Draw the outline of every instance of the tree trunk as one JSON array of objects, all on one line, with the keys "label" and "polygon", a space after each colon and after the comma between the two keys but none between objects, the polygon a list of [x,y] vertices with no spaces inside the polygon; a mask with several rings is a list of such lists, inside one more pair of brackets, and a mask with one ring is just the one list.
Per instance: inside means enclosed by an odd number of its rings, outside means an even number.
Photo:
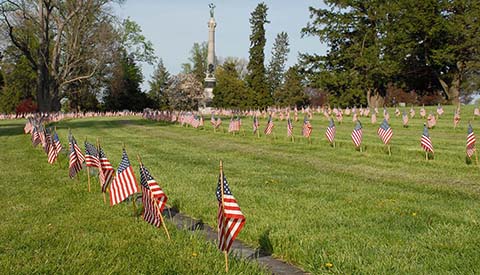
[{"label": "tree trunk", "polygon": [[37,101],[40,113],[41,112],[48,112],[51,110],[50,87],[49,82],[50,78],[49,75],[48,68],[44,65],[43,58],[38,58],[40,59],[38,68],[37,73],[38,73],[37,80]]},{"label": "tree trunk", "polygon": [[466,64],[462,61],[458,61],[457,64],[457,71],[453,74],[453,78],[450,84],[450,86],[443,80],[438,77],[438,79],[443,89],[443,91],[446,97],[447,102],[457,106],[460,102],[459,95],[460,97],[460,88],[463,74],[465,70]]},{"label": "tree trunk", "polygon": [[377,89],[375,89],[369,88],[367,91],[367,102],[369,107],[379,107],[383,106],[385,102],[385,98],[379,93]]}]

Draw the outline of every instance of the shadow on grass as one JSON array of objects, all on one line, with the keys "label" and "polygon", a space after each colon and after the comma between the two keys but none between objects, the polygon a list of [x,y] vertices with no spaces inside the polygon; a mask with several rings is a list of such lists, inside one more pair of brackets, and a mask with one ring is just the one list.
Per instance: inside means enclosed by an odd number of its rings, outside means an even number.
[{"label": "shadow on grass", "polygon": [[172,125],[172,123],[166,122],[161,122],[145,120],[124,118],[124,119],[99,120],[67,120],[56,123],[51,125],[60,128],[68,128],[72,129],[85,128],[103,128],[103,129],[124,127],[129,125],[138,126],[163,127]]},{"label": "shadow on grass", "polygon": [[20,135],[24,134],[24,124],[20,122],[19,123],[1,124],[0,125],[0,137],[3,136],[11,136]]},{"label": "shadow on grass", "polygon": [[259,239],[259,245],[258,252],[260,256],[270,256],[272,255],[274,250],[270,238],[270,229],[266,229],[260,236]]}]

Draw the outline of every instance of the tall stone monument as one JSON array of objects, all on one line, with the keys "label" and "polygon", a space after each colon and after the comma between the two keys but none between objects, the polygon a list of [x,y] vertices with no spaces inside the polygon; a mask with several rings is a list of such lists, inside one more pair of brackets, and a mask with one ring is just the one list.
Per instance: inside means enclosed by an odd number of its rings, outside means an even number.
[{"label": "tall stone monument", "polygon": [[216,23],[214,17],[214,10],[215,6],[212,2],[210,5],[209,3],[210,13],[210,18],[208,23],[209,33],[208,42],[207,69],[205,81],[204,96],[203,108],[210,107],[213,96],[213,89],[216,83],[216,79],[214,74],[216,66],[215,47],[215,31]]}]

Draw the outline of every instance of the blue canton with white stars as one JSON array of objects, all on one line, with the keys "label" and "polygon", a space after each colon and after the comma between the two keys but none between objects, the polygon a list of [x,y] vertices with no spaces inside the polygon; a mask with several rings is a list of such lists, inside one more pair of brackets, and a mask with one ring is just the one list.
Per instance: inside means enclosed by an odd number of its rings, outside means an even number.
[{"label": "blue canton with white stars", "polygon": [[154,179],[146,167],[142,165],[140,168],[140,172],[141,178],[140,182],[142,186],[148,189],[150,189],[148,183],[148,181],[154,180]]},{"label": "blue canton with white stars", "polygon": [[[225,176],[223,176],[223,187],[224,195],[232,195],[232,194],[229,188],[227,180]],[[221,184],[220,180],[220,176],[219,175],[219,179],[216,192],[217,199],[220,203],[222,201],[221,188],[220,184]]]},{"label": "blue canton with white stars", "polygon": [[127,155],[125,149],[123,149],[122,159],[117,170],[118,175],[119,174],[121,173],[129,167],[130,167],[130,163]]}]

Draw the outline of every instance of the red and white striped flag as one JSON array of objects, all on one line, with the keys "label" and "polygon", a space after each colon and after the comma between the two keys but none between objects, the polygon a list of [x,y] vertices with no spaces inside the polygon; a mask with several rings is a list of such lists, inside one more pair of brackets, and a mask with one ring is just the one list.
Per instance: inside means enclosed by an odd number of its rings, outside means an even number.
[{"label": "red and white striped flag", "polygon": [[471,158],[475,152],[476,148],[475,146],[476,140],[476,138],[474,134],[473,129],[470,123],[469,122],[468,131],[467,129],[466,147],[466,153],[469,158]]},{"label": "red and white striped flag", "polygon": [[48,139],[48,144],[49,142],[48,149],[48,154],[47,152],[48,159],[48,163],[53,164],[57,158],[58,154],[56,148],[53,138],[52,138],[50,134],[50,136]]},{"label": "red and white striped flag", "polygon": [[253,134],[256,134],[259,129],[259,123],[258,119],[256,115],[254,115],[253,118],[253,122],[252,126],[253,130]]},{"label": "red and white striped flag", "polygon": [[292,122],[290,118],[288,118],[287,121],[287,137],[291,137],[293,134],[293,127]]},{"label": "red and white striped flag", "polygon": [[406,112],[407,111],[404,111],[402,116],[403,126],[404,127],[408,127],[409,118]]},{"label": "red and white striped flag", "polygon": [[98,168],[100,167],[100,163],[99,159],[98,152],[94,145],[85,141],[85,158],[86,166],[89,167],[93,167]]},{"label": "red and white striped flag", "polygon": [[302,130],[302,134],[304,137],[309,138],[311,135],[313,129],[311,124],[307,117],[304,117],[304,121]]},{"label": "red and white striped flag", "polygon": [[271,116],[269,116],[268,122],[266,127],[264,131],[265,135],[269,135],[272,134],[274,126],[274,124]]},{"label": "red and white striped flag", "polygon": [[99,169],[99,175],[100,183],[102,188],[102,192],[105,193],[113,177],[114,173],[114,169],[103,150],[99,145],[98,151],[99,155],[100,166]]},{"label": "red and white striped flag", "polygon": [[454,116],[454,127],[455,129],[458,125],[460,120],[460,111],[458,110],[456,110]]},{"label": "red and white striped flag", "polygon": [[421,147],[425,150],[423,151],[434,153],[433,146],[432,142],[429,135],[428,129],[426,125],[424,125],[424,128],[423,133],[421,137]]},{"label": "red and white striped flag", "polygon": [[162,212],[167,201],[167,197],[163,191],[145,166],[141,163],[140,170],[140,180],[142,192],[142,201],[144,208],[143,217],[145,221],[157,227],[161,227],[161,221],[160,216]]},{"label": "red and white striped flag", "polygon": [[332,118],[330,118],[329,124],[326,130],[325,136],[329,142],[329,143],[333,144],[336,132],[336,128],[334,122]]},{"label": "red and white striped flag", "polygon": [[363,133],[362,126],[359,120],[357,120],[356,126],[352,132],[351,137],[354,144],[356,148],[360,147],[363,137]]},{"label": "red and white striped flag", "polygon": [[[218,203],[218,211],[217,215],[218,227],[218,247],[221,251],[225,251],[228,253],[235,239],[242,229],[246,220],[238,204],[229,187],[227,180],[225,176],[220,175],[218,181],[216,195]],[[223,188],[223,194],[221,193]]]},{"label": "red and white striped flag", "polygon": [[69,162],[69,175],[72,179],[75,175],[84,167],[82,165],[85,160],[85,158],[82,153],[75,139],[71,133],[69,135],[69,145],[70,149]]},{"label": "red and white striped flag", "polygon": [[380,138],[385,145],[387,145],[390,141],[393,135],[393,132],[391,128],[386,119],[384,119],[379,128],[377,132]]},{"label": "red and white striped flag", "polygon": [[125,149],[123,149],[122,159],[116,173],[110,188],[110,203],[112,206],[117,204],[123,201],[131,195],[138,191],[138,186],[137,181],[134,175],[132,167],[130,163]]}]

